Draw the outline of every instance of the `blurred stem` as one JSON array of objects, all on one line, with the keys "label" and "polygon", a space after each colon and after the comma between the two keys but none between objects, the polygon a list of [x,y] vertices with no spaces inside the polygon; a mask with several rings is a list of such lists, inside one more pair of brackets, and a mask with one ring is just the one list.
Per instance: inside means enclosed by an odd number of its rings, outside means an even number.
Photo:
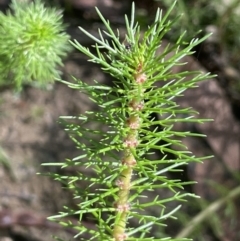
[{"label": "blurred stem", "polygon": [[235,198],[240,195],[240,186],[237,187],[228,193],[228,195],[224,197],[219,199],[211,204],[205,209],[191,220],[186,224],[186,228],[185,228],[175,237],[177,238],[181,238],[188,237],[198,225],[199,225],[210,216],[213,215],[218,210],[227,202],[230,200]]},{"label": "blurred stem", "polygon": [[12,180],[13,181],[15,182],[16,181],[16,177],[14,172],[12,168],[11,162],[9,158],[1,146],[0,149],[0,166],[2,163],[2,165],[5,170],[9,175]]}]

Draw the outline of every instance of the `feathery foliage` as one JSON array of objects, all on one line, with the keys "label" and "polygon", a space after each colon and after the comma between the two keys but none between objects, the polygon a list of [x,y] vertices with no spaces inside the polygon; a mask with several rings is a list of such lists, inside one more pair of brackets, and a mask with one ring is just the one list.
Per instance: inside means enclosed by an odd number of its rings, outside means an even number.
[{"label": "feathery foliage", "polygon": [[11,82],[14,82],[15,86],[20,90],[24,83],[28,83],[35,81],[43,86],[54,81],[55,79],[60,77],[60,73],[57,67],[62,64],[62,57],[64,57],[70,49],[70,45],[68,44],[69,36],[65,32],[65,27],[62,21],[62,15],[61,11],[54,8],[47,8],[40,0],[36,0],[33,2],[13,0],[11,7],[11,11],[8,11],[6,15],[0,11],[0,75],[1,77],[0,84],[7,85]]},{"label": "feathery foliage", "polygon": [[[126,38],[127,44],[121,43],[119,31],[114,32],[109,23],[96,8],[97,12],[105,26],[105,30],[99,30],[99,39],[80,27],[80,30],[96,42],[93,50],[83,46],[75,40],[71,43],[78,50],[89,57],[90,61],[100,65],[103,71],[114,77],[111,86],[98,83],[91,85],[77,79],[75,83],[61,81],[70,87],[78,90],[85,94],[98,106],[98,110],[94,111],[90,110],[76,116],[66,116],[61,119],[66,122],[66,128],[80,153],[77,157],[57,164],[63,168],[74,167],[77,173],[68,175],[56,174],[51,174],[55,179],[60,181],[74,193],[77,209],[66,207],[63,212],[50,218],[55,220],[74,215],[79,215],[79,226],[70,222],[60,221],[63,225],[76,229],[79,240],[117,241],[183,240],[187,239],[158,238],[153,236],[153,231],[156,227],[166,225],[166,219],[174,218],[174,214],[180,207],[179,201],[184,201],[188,196],[193,197],[196,195],[184,192],[184,185],[190,184],[177,180],[173,180],[167,176],[170,171],[181,171],[181,167],[191,162],[203,161],[205,157],[195,157],[184,145],[180,139],[189,136],[203,136],[195,133],[175,131],[174,124],[180,122],[193,122],[201,123],[205,121],[194,117],[196,113],[190,108],[183,108],[175,102],[175,97],[181,96],[186,89],[197,87],[197,83],[212,76],[198,72],[192,72],[172,73],[172,66],[181,65],[180,60],[185,56],[192,54],[192,48],[207,38],[195,39],[188,43],[184,42],[183,33],[174,44],[169,44],[160,55],[156,53],[162,43],[164,35],[169,32],[178,18],[170,20],[168,18],[174,6],[174,3],[165,15],[158,9],[156,15],[154,23],[142,34],[140,27],[134,20],[135,12],[133,3],[132,7],[131,20],[126,15]],[[84,220],[87,216],[94,225],[90,227],[86,226]],[[154,159],[157,152],[161,157]],[[47,163],[43,165],[57,165],[54,163]],[[165,196],[158,190],[164,190]],[[178,146],[177,151],[171,146]],[[156,118],[157,113],[161,118]]]}]

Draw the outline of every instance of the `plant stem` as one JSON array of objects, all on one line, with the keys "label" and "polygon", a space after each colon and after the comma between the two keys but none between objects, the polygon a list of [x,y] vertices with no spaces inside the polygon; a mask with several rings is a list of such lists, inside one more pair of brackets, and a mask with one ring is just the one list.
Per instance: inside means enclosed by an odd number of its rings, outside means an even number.
[{"label": "plant stem", "polygon": [[143,65],[141,59],[135,69],[134,79],[134,83],[132,85],[132,90],[130,90],[133,94],[130,99],[128,103],[128,118],[126,122],[126,126],[129,131],[123,143],[124,147],[122,163],[124,167],[121,172],[119,180],[116,182],[119,187],[118,199],[115,204],[117,213],[114,226],[113,232],[113,236],[116,241],[120,241],[124,240],[128,237],[125,232],[128,217],[128,213],[130,209],[130,205],[128,202],[131,185],[131,180],[133,172],[134,167],[137,163],[135,157],[136,149],[139,144],[138,138],[139,130],[141,126],[141,122],[140,113],[144,106],[143,103],[144,98],[143,95],[145,91],[143,85],[147,78],[147,76],[143,72],[142,67]]},{"label": "plant stem", "polygon": [[133,169],[129,166],[121,172],[121,178],[119,179],[119,183],[120,189],[118,195],[118,200],[116,203],[117,216],[115,220],[115,223],[113,233],[113,237],[114,237],[116,241],[120,241],[125,239],[126,238],[125,229],[126,229],[127,215],[129,210],[129,206],[128,201],[130,188],[131,180]]}]

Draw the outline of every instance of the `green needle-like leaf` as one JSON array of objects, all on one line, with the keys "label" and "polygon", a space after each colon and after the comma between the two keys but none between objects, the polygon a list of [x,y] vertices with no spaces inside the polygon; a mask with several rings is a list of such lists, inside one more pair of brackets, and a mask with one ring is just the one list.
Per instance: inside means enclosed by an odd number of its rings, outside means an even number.
[{"label": "green needle-like leaf", "polygon": [[[186,71],[179,73],[172,73],[172,67],[183,65],[182,58],[193,53],[193,48],[206,39],[208,36],[198,39],[194,39],[186,45],[184,32],[175,43],[169,43],[161,53],[157,54],[164,37],[178,20],[179,16],[172,20],[168,19],[174,7],[176,0],[163,17],[161,9],[157,10],[154,22],[145,32],[140,30],[140,26],[135,21],[135,6],[133,2],[130,21],[125,15],[126,29],[126,41],[130,44],[126,46],[120,42],[119,30],[113,30],[109,21],[105,19],[98,9],[96,10],[106,29],[98,31],[99,38],[80,27],[80,30],[96,43],[90,50],[74,40],[72,43],[75,48],[89,57],[90,61],[100,65],[103,71],[109,74],[113,79],[110,85],[103,85],[95,81],[94,85],[90,85],[81,80],[77,80],[73,83],[62,82],[72,88],[84,93],[97,106],[97,110],[90,110],[75,116],[62,116],[61,119],[79,151],[79,155],[71,160],[67,160],[62,164],[63,168],[72,167],[76,168],[76,173],[67,175],[53,174],[53,178],[60,181],[73,192],[78,209],[66,208],[64,212],[50,218],[56,219],[73,215],[78,215],[81,224],[86,214],[93,221],[93,228],[87,229],[84,225],[74,226],[80,232],[76,237],[84,237],[80,240],[119,241],[177,240],[177,239],[153,237],[154,227],[163,227],[167,225],[168,219],[175,219],[174,215],[180,208],[179,202],[185,202],[188,198],[197,196],[184,190],[185,186],[194,183],[183,181],[179,178],[171,179],[169,173],[180,172],[189,162],[202,162],[206,157],[195,157],[187,148],[181,140],[186,137],[203,137],[204,135],[187,131],[175,131],[175,123],[202,123],[210,120],[198,119],[195,111],[190,108],[182,107],[175,102],[177,97],[182,96],[185,90],[197,87],[198,82],[213,77],[208,74],[196,71],[192,72]],[[86,233],[92,238],[84,239]]]}]

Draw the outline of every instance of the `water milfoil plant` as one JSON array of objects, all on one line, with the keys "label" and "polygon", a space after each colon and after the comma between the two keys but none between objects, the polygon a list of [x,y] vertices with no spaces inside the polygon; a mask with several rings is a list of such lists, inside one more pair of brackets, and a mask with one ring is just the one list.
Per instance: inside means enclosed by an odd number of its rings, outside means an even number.
[{"label": "water milfoil plant", "polygon": [[[77,41],[72,42],[73,46],[88,57],[90,61],[100,65],[103,71],[112,76],[111,84],[101,84],[96,80],[93,85],[77,79],[73,83],[62,81],[70,87],[80,91],[88,96],[91,101],[98,107],[75,116],[64,116],[60,118],[66,123],[66,128],[79,151],[79,156],[57,164],[63,168],[75,168],[76,172],[65,175],[56,173],[51,175],[72,191],[75,199],[75,207],[65,207],[64,211],[49,219],[58,220],[65,226],[71,227],[76,230],[76,238],[83,240],[116,241],[185,240],[156,236],[153,231],[157,227],[166,225],[169,218],[174,218],[174,214],[180,207],[179,201],[185,200],[188,196],[193,197],[196,195],[184,192],[184,185],[189,184],[180,180],[170,178],[168,173],[172,171],[180,171],[182,167],[191,162],[201,162],[205,157],[195,157],[184,145],[180,139],[189,136],[203,136],[195,133],[174,130],[175,123],[184,122],[201,123],[205,121],[194,117],[196,113],[190,108],[183,108],[177,104],[175,99],[183,94],[184,90],[197,87],[197,83],[211,76],[200,72],[187,72],[176,73],[172,72],[172,67],[184,64],[179,61],[185,56],[191,55],[193,47],[205,40],[208,36],[198,39],[194,39],[188,43],[184,42],[184,33],[179,37],[176,43],[168,44],[161,53],[156,53],[162,44],[164,35],[170,31],[172,26],[178,19],[169,20],[168,18],[175,4],[163,15],[158,8],[153,24],[144,32],[140,31],[140,26],[134,21],[135,9],[133,3],[130,21],[126,15],[126,31],[124,44],[118,30],[114,31],[109,23],[96,8],[97,12],[105,27],[103,31],[99,29],[99,38],[95,37],[81,27],[80,30],[96,42],[92,49],[83,46]],[[79,223],[75,224],[65,221],[61,218],[77,215]],[[91,220],[92,225],[87,226],[85,220]],[[57,165],[54,162],[43,165]]]}]

